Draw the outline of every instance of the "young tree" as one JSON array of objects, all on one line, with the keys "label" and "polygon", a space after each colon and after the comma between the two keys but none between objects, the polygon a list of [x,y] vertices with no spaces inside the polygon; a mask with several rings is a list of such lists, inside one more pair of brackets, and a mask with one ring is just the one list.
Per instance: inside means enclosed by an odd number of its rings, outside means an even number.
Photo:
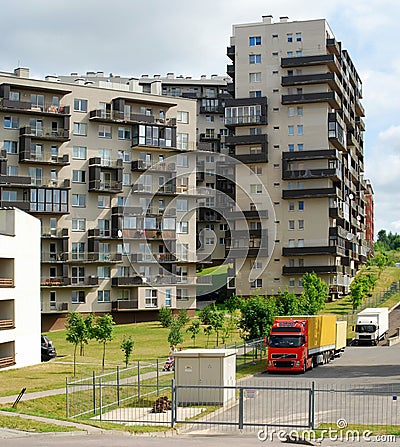
[{"label": "young tree", "polygon": [[206,348],[208,348],[209,340],[209,338],[211,334],[213,329],[212,326],[208,326],[203,329],[204,333],[207,337]]},{"label": "young tree", "polygon": [[246,339],[252,339],[261,338],[267,335],[273,323],[274,318],[276,315],[276,302],[274,299],[262,296],[253,296],[241,302],[241,317],[239,325],[244,334]]},{"label": "young tree", "polygon": [[193,345],[195,348],[195,343],[196,337],[200,332],[200,320],[196,319],[192,319],[191,324],[187,329],[186,331],[191,333],[191,337],[193,341]]},{"label": "young tree", "polygon": [[113,326],[115,323],[111,315],[105,313],[105,315],[98,317],[95,322],[93,327],[93,331],[94,337],[98,342],[103,344],[102,366],[103,372],[105,365],[105,356],[106,346],[107,342],[110,342],[113,338]]},{"label": "young tree", "polygon": [[302,280],[304,291],[303,297],[304,301],[304,307],[303,312],[309,315],[316,315],[325,305],[325,303],[328,299],[328,287],[326,283],[321,279],[313,272],[311,273],[307,273],[303,275]]},{"label": "young tree", "polygon": [[80,345],[80,355],[84,357],[84,348],[87,343],[88,345],[88,341],[94,338],[93,335],[93,324],[95,316],[92,313],[87,315],[84,319],[84,323],[86,331],[86,332],[82,338]]},{"label": "young tree", "polygon": [[301,301],[293,292],[289,292],[287,287],[284,292],[279,292],[276,300],[277,314],[281,316],[299,315],[302,311],[301,306]]},{"label": "young tree", "polygon": [[199,317],[203,325],[210,325],[211,319],[211,315],[214,311],[218,310],[217,309],[214,303],[212,304],[210,304],[204,307],[204,309],[200,312]]},{"label": "young tree", "polygon": [[125,367],[127,367],[134,347],[134,342],[131,336],[128,337],[124,336],[123,340],[120,347],[124,354]]},{"label": "young tree", "polygon": [[186,325],[190,320],[189,316],[188,318],[187,310],[185,309],[181,309],[179,312],[178,316],[176,318],[179,325],[180,325],[183,329]]},{"label": "young tree", "polygon": [[162,306],[159,311],[159,319],[162,327],[166,328],[170,327],[173,319],[173,316],[171,308]]},{"label": "young tree", "polygon": [[353,311],[359,307],[362,302],[364,295],[364,288],[362,283],[354,279],[352,283],[350,285],[350,296],[351,298]]},{"label": "young tree", "polygon": [[67,316],[65,325],[66,331],[66,341],[74,345],[73,360],[73,373],[76,377],[76,352],[78,346],[85,342],[87,335],[87,333],[84,319],[82,315],[78,313],[74,312],[70,312]]},{"label": "young tree", "polygon": [[213,330],[215,331],[216,335],[216,346],[220,345],[219,344],[219,334],[223,327],[225,318],[224,312],[216,310],[211,313],[211,317],[210,324]]},{"label": "young tree", "polygon": [[180,344],[182,344],[183,340],[182,327],[179,321],[175,318],[172,322],[170,326],[170,331],[168,337],[168,341],[170,346],[176,346]]}]

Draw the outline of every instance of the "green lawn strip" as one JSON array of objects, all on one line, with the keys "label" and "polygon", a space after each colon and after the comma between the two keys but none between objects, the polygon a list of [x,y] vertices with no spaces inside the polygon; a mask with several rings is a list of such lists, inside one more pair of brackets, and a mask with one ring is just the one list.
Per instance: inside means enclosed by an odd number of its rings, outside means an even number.
[{"label": "green lawn strip", "polygon": [[[395,425],[387,424],[389,425],[375,424],[368,425],[356,424],[348,424],[344,429],[339,429],[336,424],[332,423],[320,423],[315,430],[316,434],[320,437],[326,437],[330,434],[325,432],[330,429],[339,436],[341,435],[345,437],[347,432],[351,435],[351,432],[358,432],[360,436],[361,440],[364,432],[368,435],[366,436],[375,435],[389,434],[394,435],[400,435],[400,425]],[[303,433],[307,434],[308,430]]]},{"label": "green lawn strip", "polygon": [[128,425],[115,423],[94,421],[95,420],[78,420],[75,422],[81,422],[87,425],[100,428],[106,430],[117,430],[132,433],[162,433],[167,432],[173,430],[170,425]]},{"label": "green lawn strip", "polygon": [[0,416],[0,428],[4,428],[18,430],[26,432],[44,433],[49,432],[64,432],[81,431],[81,429],[74,427],[68,426],[64,426],[38,421],[31,419],[25,418],[18,416],[9,416],[2,414]]}]

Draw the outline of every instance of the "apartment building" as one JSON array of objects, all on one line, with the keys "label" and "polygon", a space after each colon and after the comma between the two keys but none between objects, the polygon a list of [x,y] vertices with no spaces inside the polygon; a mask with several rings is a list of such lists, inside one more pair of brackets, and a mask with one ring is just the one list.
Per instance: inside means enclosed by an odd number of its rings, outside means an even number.
[{"label": "apartment building", "polygon": [[28,366],[40,363],[41,359],[41,352],[40,337],[41,333],[40,304],[40,220],[18,209],[8,208],[0,208],[0,369],[6,369]]},{"label": "apartment building", "polygon": [[[234,98],[225,102],[225,124],[233,132],[226,142],[231,148],[230,155],[240,161],[236,166],[236,214],[240,209],[247,222],[249,242],[242,238],[244,218],[236,224],[237,235],[228,246],[227,254],[236,265],[230,272],[230,287],[236,288],[236,293],[246,296],[258,292],[274,294],[287,288],[297,294],[303,291],[301,279],[306,272],[315,272],[328,284],[331,297],[335,298],[347,292],[351,280],[367,258],[369,248],[365,238],[366,216],[366,182],[363,177],[364,167],[364,109],[362,105],[362,83],[350,55],[336,39],[326,20],[289,21],[285,16],[274,22],[272,16],[264,16],[260,22],[235,25],[227,53],[231,61],[226,70],[234,81],[228,88]],[[258,185],[244,173],[249,168],[263,185]],[[272,205],[268,210],[262,202],[267,194]]]},{"label": "apartment building", "polygon": [[[2,206],[15,206],[41,219],[41,302],[43,331],[63,327],[66,314],[70,311],[102,313],[111,311],[116,322],[132,322],[155,318],[160,306],[169,306],[173,309],[186,308],[193,312],[196,305],[196,218],[194,210],[197,196],[191,192],[196,187],[195,132],[196,101],[190,99],[162,97],[160,83],[153,83],[151,93],[143,93],[134,78],[123,84],[118,82],[88,82],[78,76],[68,83],[55,76],[49,76],[44,80],[29,79],[29,69],[18,69],[13,73],[0,73],[0,194]],[[189,117],[185,122],[176,119],[181,115]]]}]

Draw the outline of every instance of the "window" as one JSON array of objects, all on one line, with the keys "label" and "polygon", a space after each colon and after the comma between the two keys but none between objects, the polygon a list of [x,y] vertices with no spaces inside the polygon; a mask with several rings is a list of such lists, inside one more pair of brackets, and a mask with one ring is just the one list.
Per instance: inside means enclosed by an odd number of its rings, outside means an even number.
[{"label": "window", "polygon": [[186,150],[188,149],[188,140],[189,134],[185,133],[177,133],[177,149]]},{"label": "window", "polygon": [[72,231],[85,231],[86,229],[86,219],[84,218],[72,218]]},{"label": "window", "polygon": [[84,194],[72,194],[72,207],[86,207],[86,195]]},{"label": "window", "polygon": [[119,150],[118,153],[118,159],[122,159],[124,163],[127,163],[131,161],[131,155],[129,151],[125,151]]},{"label": "window", "polygon": [[101,138],[112,138],[112,133],[111,126],[109,125],[99,125],[98,132],[98,137]]},{"label": "window", "polygon": [[179,167],[188,167],[188,157],[189,156],[185,155],[178,154],[176,157],[176,166]]},{"label": "window", "polygon": [[176,293],[177,291],[177,294],[176,299],[180,301],[186,301],[189,299],[188,290],[185,288],[177,288]]},{"label": "window", "polygon": [[288,222],[288,226],[289,230],[293,230],[295,229],[295,225],[294,220],[289,220]]},{"label": "window", "polygon": [[288,51],[287,54],[288,59],[289,58],[293,57],[293,51]]},{"label": "window", "polygon": [[297,144],[297,150],[299,151],[303,151],[304,148],[304,144],[300,143],[302,144]]},{"label": "window", "polygon": [[302,41],[302,34],[303,33],[299,32],[297,33],[296,34],[296,41],[298,42]]},{"label": "window", "polygon": [[295,287],[295,280],[294,278],[290,278],[289,281],[289,287]]},{"label": "window", "polygon": [[98,225],[99,235],[103,237],[109,237],[110,235],[110,220],[106,219],[98,219]]},{"label": "window", "polygon": [[298,228],[299,230],[303,230],[304,228],[304,220],[300,219],[302,220],[298,220]]},{"label": "window", "polygon": [[257,72],[253,73],[249,73],[249,81],[250,83],[261,82],[261,72]]},{"label": "window", "polygon": [[303,116],[303,107],[297,107],[297,116]]},{"label": "window", "polygon": [[17,154],[17,141],[11,141],[8,140],[4,141],[4,149],[6,150],[7,154]]},{"label": "window", "polygon": [[293,107],[288,107],[288,117],[293,117],[295,114],[295,108]]},{"label": "window", "polygon": [[301,248],[304,247],[304,239],[298,239],[298,243],[297,246]]},{"label": "window", "polygon": [[250,282],[250,288],[254,289],[259,288],[263,287],[262,286],[262,279],[257,279],[255,280]]},{"label": "window", "polygon": [[102,302],[110,302],[110,290],[99,290],[97,293],[97,300],[99,303]]},{"label": "window", "polygon": [[188,222],[186,221],[176,222],[176,229],[177,233],[182,234],[188,234]]},{"label": "window", "polygon": [[85,176],[86,172],[85,171],[77,170],[72,170],[72,182],[77,183],[85,183]]},{"label": "window", "polygon": [[301,57],[302,55],[302,50],[297,50],[296,53],[296,57]]},{"label": "window", "polygon": [[188,201],[185,199],[177,199],[176,201],[176,205],[177,211],[187,211],[188,209]]},{"label": "window", "polygon": [[86,158],[87,149],[86,147],[78,146],[74,146],[73,149],[73,159],[78,159],[85,160]]},{"label": "window", "polygon": [[98,198],[98,208],[110,208],[110,197],[108,196],[99,195]]},{"label": "window", "polygon": [[83,267],[72,267],[71,272],[71,283],[74,284],[84,284],[85,276],[85,268]]},{"label": "window", "polygon": [[293,239],[289,239],[288,242],[288,247],[290,248],[294,248],[295,246],[295,240]]},{"label": "window", "polygon": [[3,201],[8,202],[17,201],[18,194],[17,191],[4,190],[2,194],[2,199]]},{"label": "window", "polygon": [[253,194],[262,194],[262,185],[260,184],[251,184],[250,187],[250,193]]},{"label": "window", "polygon": [[291,42],[289,43],[293,42],[293,35],[292,33],[288,33],[287,36],[287,42]]},{"label": "window", "polygon": [[260,64],[261,62],[261,54],[252,54],[250,55],[249,56],[249,63],[252,64]]},{"label": "window", "polygon": [[19,117],[7,116],[5,117],[4,118],[4,128],[7,129],[18,129],[19,127]]},{"label": "window", "polygon": [[303,287],[302,278],[299,278],[298,281],[298,287]]},{"label": "window", "polygon": [[261,45],[261,36],[250,36],[249,39],[249,46],[257,46]]},{"label": "window", "polygon": [[298,209],[299,211],[303,211],[304,209],[304,201],[298,201]]},{"label": "window", "polygon": [[8,165],[7,168],[7,175],[10,176],[18,176],[18,166],[14,166]]},{"label": "window", "polygon": [[293,125],[289,125],[288,128],[288,135],[292,136],[293,134],[294,136],[294,127]]},{"label": "window", "polygon": [[83,291],[72,291],[71,296],[71,302],[74,303],[85,303],[85,292]]},{"label": "window", "polygon": [[185,111],[177,111],[177,122],[179,123],[188,124],[189,122],[189,113]]},{"label": "window", "polygon": [[289,207],[289,211],[294,211],[295,208],[294,203],[295,202],[289,202],[288,207]]},{"label": "window", "polygon": [[288,148],[289,152],[293,152],[295,147],[294,144],[288,144]]},{"label": "window", "polygon": [[73,125],[73,134],[79,136],[86,136],[87,134],[87,124],[85,123],[81,123],[75,122]]},{"label": "window", "polygon": [[145,307],[157,307],[157,290],[155,289],[146,289],[145,292]]},{"label": "window", "polygon": [[205,120],[207,122],[214,122],[214,116],[212,115],[206,115]]},{"label": "window", "polygon": [[[127,127],[118,127],[118,139],[125,140],[130,140],[131,138],[131,128]],[[111,130],[110,132],[110,137],[107,138],[111,138]]]},{"label": "window", "polygon": [[252,98],[257,98],[262,96],[262,91],[258,90],[256,91],[250,91],[249,93],[249,97]]},{"label": "window", "polygon": [[84,260],[85,252],[85,243],[81,242],[73,242],[72,245],[72,260]]},{"label": "window", "polygon": [[279,53],[277,52],[272,52],[272,56],[274,57],[278,57]]},{"label": "window", "polygon": [[166,307],[170,307],[171,305],[171,289],[166,289],[165,292],[165,305]]},{"label": "window", "polygon": [[297,125],[297,134],[299,135],[303,135],[303,125]]},{"label": "window", "polygon": [[109,279],[110,277],[111,270],[109,266],[101,266],[97,267],[97,275],[99,279]]},{"label": "window", "polygon": [[85,112],[87,112],[88,101],[85,99],[74,99],[74,111]]},{"label": "window", "polygon": [[122,182],[123,186],[131,186],[131,174],[129,173],[123,173],[123,177]]}]

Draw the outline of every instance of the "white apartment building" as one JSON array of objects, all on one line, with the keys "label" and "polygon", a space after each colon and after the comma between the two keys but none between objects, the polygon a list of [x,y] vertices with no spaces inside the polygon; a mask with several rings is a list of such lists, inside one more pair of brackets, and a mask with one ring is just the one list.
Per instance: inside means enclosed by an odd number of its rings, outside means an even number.
[{"label": "white apartment building", "polygon": [[12,368],[28,366],[40,363],[41,359],[41,349],[40,340],[41,330],[40,307],[40,220],[18,209],[0,208],[0,368]]},{"label": "white apartment building", "polygon": [[[195,130],[196,102],[191,99],[162,97],[159,83],[153,83],[152,93],[142,93],[134,79],[126,84],[108,82],[95,84],[79,77],[68,83],[52,75],[44,80],[30,79],[28,69],[18,69],[13,73],[0,73],[0,205],[20,207],[41,220],[41,306],[43,331],[64,327],[66,314],[70,311],[102,313],[111,312],[118,323],[156,319],[160,307],[185,308],[193,313],[196,305],[196,223],[195,208],[196,194],[192,193],[196,185]],[[177,120],[177,116],[185,116],[186,120]]]}]

